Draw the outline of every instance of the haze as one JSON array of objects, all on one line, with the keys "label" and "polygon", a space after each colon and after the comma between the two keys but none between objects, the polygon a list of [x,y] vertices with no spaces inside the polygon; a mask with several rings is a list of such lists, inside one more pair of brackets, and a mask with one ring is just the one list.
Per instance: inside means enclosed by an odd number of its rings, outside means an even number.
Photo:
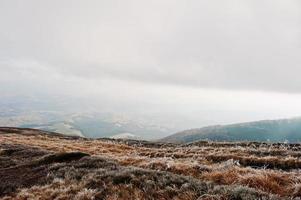
[{"label": "haze", "polygon": [[301,1],[262,0],[226,1],[221,0],[189,1],[172,0],[158,1],[131,0],[127,1],[103,0],[99,1],[33,0],[0,0],[0,96],[2,105],[10,103],[11,99],[26,99],[28,108],[32,107],[36,109],[36,102],[45,102],[40,109],[52,110],[53,105],[60,105],[58,109],[79,112],[91,111],[117,113],[136,119],[145,118],[156,123],[173,127],[178,130],[214,124],[221,124],[264,119],[284,118],[301,115],[301,54]]}]

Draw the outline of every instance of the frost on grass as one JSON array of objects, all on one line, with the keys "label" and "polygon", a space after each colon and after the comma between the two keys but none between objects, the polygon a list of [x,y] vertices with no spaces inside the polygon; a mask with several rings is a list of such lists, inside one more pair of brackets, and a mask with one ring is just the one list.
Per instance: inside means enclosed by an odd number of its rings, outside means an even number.
[{"label": "frost on grass", "polygon": [[1,131],[0,156],[0,198],[5,199],[103,199],[111,200],[122,199],[208,199],[298,199],[301,195],[301,176],[299,164],[301,155],[301,145],[257,143],[221,143],[205,141],[187,145],[162,143],[103,139],[89,139],[68,137],[59,135],[49,135],[38,131],[17,129],[19,131],[10,130],[6,132]]}]

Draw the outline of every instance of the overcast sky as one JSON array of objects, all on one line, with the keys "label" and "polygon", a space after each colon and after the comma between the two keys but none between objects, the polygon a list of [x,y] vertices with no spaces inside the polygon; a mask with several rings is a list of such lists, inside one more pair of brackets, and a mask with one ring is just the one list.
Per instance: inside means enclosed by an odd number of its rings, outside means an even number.
[{"label": "overcast sky", "polygon": [[217,123],[228,123],[269,118],[278,118],[301,115],[301,2],[297,0],[194,0],[155,0],[151,1],[137,0],[67,0],[19,0],[0,0],[0,91],[3,96],[52,96],[83,99],[100,110],[109,108],[114,112],[132,112],[142,116],[150,113],[157,117],[162,116],[166,120],[187,122],[187,126],[200,126]]}]

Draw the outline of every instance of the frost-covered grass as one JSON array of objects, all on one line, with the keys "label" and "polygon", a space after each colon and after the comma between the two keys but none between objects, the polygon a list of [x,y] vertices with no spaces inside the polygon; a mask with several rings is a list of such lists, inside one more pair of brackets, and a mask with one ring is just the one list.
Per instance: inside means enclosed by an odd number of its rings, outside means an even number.
[{"label": "frost-covered grass", "polygon": [[[0,142],[1,146],[0,155],[0,163],[6,163],[6,165],[17,166],[27,159],[20,160],[17,156],[11,158],[9,163],[5,157],[5,145],[20,145],[31,148],[35,147],[47,153],[72,152],[83,152],[98,158],[92,161],[83,158],[78,161],[73,161],[67,165],[64,163],[51,165],[52,172],[48,174],[46,183],[18,189],[17,194],[18,199],[30,198],[26,195],[40,196],[43,200],[58,194],[57,199],[165,199],[252,199],[260,198],[271,199],[279,197],[280,199],[301,197],[301,176],[300,145],[237,142],[233,143],[202,142],[186,145],[166,144],[103,139],[97,139],[71,138],[37,133],[29,130],[20,133],[0,133]],[[107,161],[101,163],[101,159]],[[40,155],[36,153],[32,155]]]}]

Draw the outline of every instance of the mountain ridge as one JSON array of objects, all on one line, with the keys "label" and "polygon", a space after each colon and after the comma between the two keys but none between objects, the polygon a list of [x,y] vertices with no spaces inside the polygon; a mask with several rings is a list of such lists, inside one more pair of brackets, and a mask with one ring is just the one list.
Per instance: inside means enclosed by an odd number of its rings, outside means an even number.
[{"label": "mountain ridge", "polygon": [[201,140],[226,141],[259,141],[288,142],[297,142],[301,141],[301,117],[295,117],[293,118],[283,119],[254,121],[248,122],[236,123],[225,125],[220,125],[206,126],[201,128],[197,128],[181,131],[166,137],[161,140],[167,142],[182,142],[186,143]]}]

